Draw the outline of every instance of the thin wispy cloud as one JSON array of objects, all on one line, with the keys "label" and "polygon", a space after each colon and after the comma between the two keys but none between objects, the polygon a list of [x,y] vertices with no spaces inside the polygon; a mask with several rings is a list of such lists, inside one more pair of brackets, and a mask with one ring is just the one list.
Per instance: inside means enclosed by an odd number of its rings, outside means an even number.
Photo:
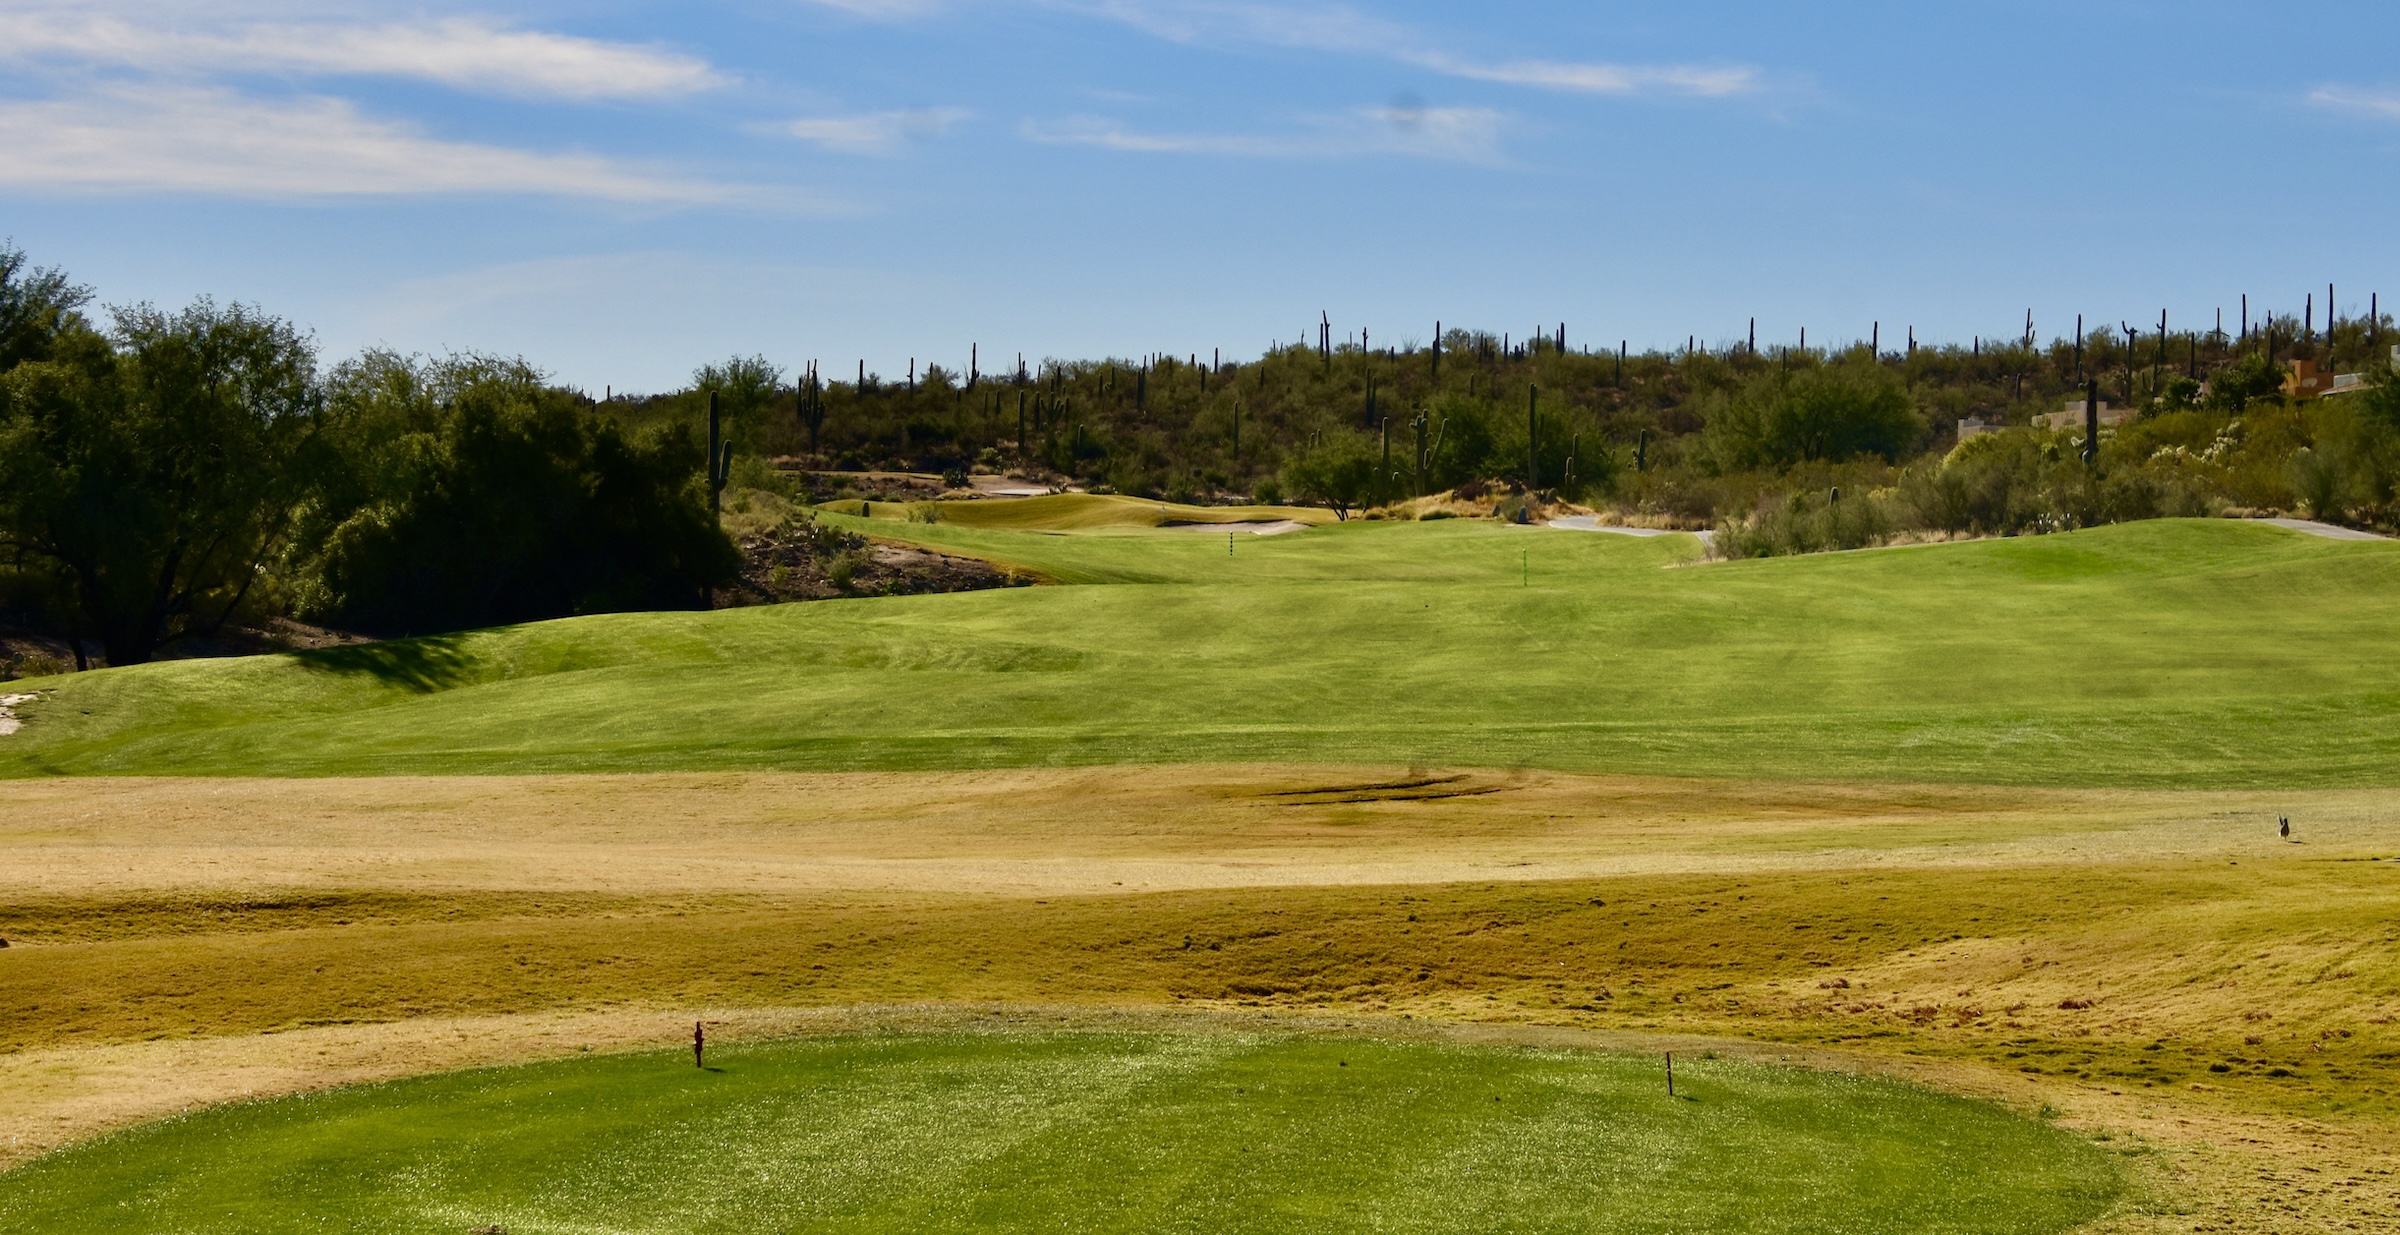
[{"label": "thin wispy cloud", "polygon": [[1122,23],[1160,38],[1186,43],[1231,42],[1379,57],[1453,77],[1563,92],[1618,95],[1660,94],[1721,98],[1761,90],[1764,76],[1754,68],[1736,65],[1644,64],[1526,59],[1486,63],[1440,49],[1440,40],[1423,31],[1374,16],[1342,4],[1290,8],[1209,0],[1058,0],[1065,6]]},{"label": "thin wispy cloud", "polygon": [[1239,134],[1182,133],[1142,131],[1108,118],[1078,117],[1052,123],[1027,122],[1019,132],[1026,140],[1049,145],[1080,145],[1131,153],[1172,154],[1282,159],[1397,156],[1489,164],[1501,161],[1500,140],[1507,117],[1491,109],[1396,106],[1358,109],[1338,115],[1311,118],[1303,130],[1289,133]]},{"label": "thin wispy cloud", "polygon": [[748,200],[746,189],[699,182],[593,155],[545,153],[437,139],[410,125],[371,119],[343,99],[317,98],[268,102],[214,89],[139,87],[71,99],[0,103],[0,188],[60,193],[182,193],[253,199],[296,199],[370,196],[485,194],[545,195],[660,204],[732,203]]},{"label": "thin wispy cloud", "polygon": [[1755,69],[1741,66],[1648,66],[1527,60],[1485,65],[1439,53],[1402,54],[1402,60],[1455,77],[1570,92],[1617,95],[1668,93],[1704,97],[1723,97],[1750,93],[1760,88],[1761,76]]},{"label": "thin wispy cloud", "polygon": [[896,110],[856,115],[800,118],[774,126],[776,132],[838,152],[862,154],[890,154],[912,142],[937,137],[972,116],[972,112],[959,107]]},{"label": "thin wispy cloud", "polygon": [[1236,42],[1360,53],[1385,53],[1415,41],[1412,30],[1339,4],[1281,8],[1245,3],[1216,3],[1209,0],[1060,0],[1061,6],[1122,23],[1159,38],[1181,43]]},{"label": "thin wispy cloud", "polygon": [[179,29],[155,19],[138,21],[54,11],[0,13],[0,61],[127,67],[158,75],[189,76],[230,72],[393,76],[423,79],[478,92],[584,100],[661,98],[689,94],[726,84],[726,77],[699,58],[656,48],[504,27],[466,17],[419,23],[368,24],[324,22]]},{"label": "thin wispy cloud", "polygon": [[872,20],[902,20],[928,15],[944,7],[942,0],[810,0],[814,4]]},{"label": "thin wispy cloud", "polygon": [[2362,89],[2343,86],[2326,86],[2311,92],[2307,101],[2315,106],[2383,120],[2400,121],[2400,91]]}]

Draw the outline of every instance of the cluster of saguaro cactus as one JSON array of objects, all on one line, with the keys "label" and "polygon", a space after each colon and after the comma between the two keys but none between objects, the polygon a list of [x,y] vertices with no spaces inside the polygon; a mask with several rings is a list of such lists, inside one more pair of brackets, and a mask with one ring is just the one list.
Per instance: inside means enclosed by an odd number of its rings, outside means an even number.
[{"label": "cluster of saguaro cactus", "polygon": [[1428,491],[1430,473],[1433,461],[1438,452],[1447,427],[1447,417],[1436,424],[1421,408],[1412,421],[1415,438],[1415,493],[1420,497]]},{"label": "cluster of saguaro cactus", "polygon": [[823,387],[816,361],[810,360],[796,392],[796,411],[809,436],[809,450],[813,454],[819,450],[821,429],[825,418],[825,410],[822,397]]}]

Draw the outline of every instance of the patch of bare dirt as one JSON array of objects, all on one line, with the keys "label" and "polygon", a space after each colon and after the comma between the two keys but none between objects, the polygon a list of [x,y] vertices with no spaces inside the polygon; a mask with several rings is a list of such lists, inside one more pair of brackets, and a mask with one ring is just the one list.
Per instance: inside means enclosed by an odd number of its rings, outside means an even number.
[{"label": "patch of bare dirt", "polygon": [[803,518],[737,538],[743,561],[738,584],[715,593],[717,606],[725,607],[862,596],[912,595],[982,590],[1033,584],[1037,578],[975,558],[945,554],[920,547],[881,542],[859,534]]},{"label": "patch of bare dirt", "polygon": [[1072,490],[1075,486],[1065,477],[1036,470],[1005,473],[983,470],[930,473],[891,471],[846,471],[813,469],[797,458],[779,458],[773,462],[800,488],[799,500],[810,504],[853,499],[898,503],[932,500],[955,500],[1036,496]]},{"label": "patch of bare dirt", "polygon": [[[211,634],[184,638],[159,649],[154,659],[169,660],[242,656],[325,648],[372,642],[371,637],[312,625],[289,618],[271,618],[247,626],[231,626]],[[63,638],[0,629],[0,682],[62,674],[79,670],[75,645]],[[85,642],[82,668],[104,668],[108,662],[96,643]]]}]

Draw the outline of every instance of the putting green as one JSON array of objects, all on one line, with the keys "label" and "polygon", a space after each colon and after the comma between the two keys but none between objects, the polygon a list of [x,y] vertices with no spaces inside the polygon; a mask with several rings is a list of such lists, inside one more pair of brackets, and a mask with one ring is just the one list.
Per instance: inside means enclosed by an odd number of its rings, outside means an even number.
[{"label": "putting green", "polygon": [[1679,1059],[1677,1098],[1665,1096],[1656,1058],[1379,1041],[1242,1035],[957,1033],[813,1039],[714,1051],[704,1072],[685,1053],[598,1057],[439,1076],[203,1111],[70,1148],[0,1178],[0,1233],[99,1233],[462,1232],[494,1224],[513,1234],[958,1231],[2053,1232],[2090,1221],[2110,1205],[2119,1184],[2103,1154],[2074,1136],[1986,1105],[1892,1082],[1728,1061]]}]

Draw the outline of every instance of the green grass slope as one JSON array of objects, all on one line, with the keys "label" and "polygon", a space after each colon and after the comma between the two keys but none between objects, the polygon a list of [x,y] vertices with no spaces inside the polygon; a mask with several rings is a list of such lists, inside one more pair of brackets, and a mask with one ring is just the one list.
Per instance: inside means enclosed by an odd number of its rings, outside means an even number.
[{"label": "green grass slope", "polygon": [[708,1072],[671,1053],[595,1058],[441,1076],[198,1113],[84,1144],[0,1177],[0,1233],[449,1233],[493,1225],[515,1232],[997,1231],[1776,1232],[2043,1233],[2068,1229],[2101,1213],[2118,1189],[2109,1165],[2089,1144],[1991,1106],[1880,1081],[1717,1061],[1680,1060],[1678,1098],[1666,1097],[1655,1059],[1374,1042],[1217,1036],[945,1035],[812,1040],[714,1052]]},{"label": "green grass slope", "polygon": [[1878,778],[2081,785],[2400,784],[2400,544],[2338,542],[2232,521],[2160,521],[2043,537],[1680,567],[1693,543],[1451,521],[1426,524],[1347,524],[1265,539],[1156,531],[1050,535],[938,525],[877,524],[878,530],[1017,563],[1083,585],[816,603],[725,612],[610,615],[316,654],[154,665],[43,680],[22,732],[0,740],[0,774],[138,773],[307,775],[734,768],[915,768],[1198,760],[1331,760],[1786,777]]}]

